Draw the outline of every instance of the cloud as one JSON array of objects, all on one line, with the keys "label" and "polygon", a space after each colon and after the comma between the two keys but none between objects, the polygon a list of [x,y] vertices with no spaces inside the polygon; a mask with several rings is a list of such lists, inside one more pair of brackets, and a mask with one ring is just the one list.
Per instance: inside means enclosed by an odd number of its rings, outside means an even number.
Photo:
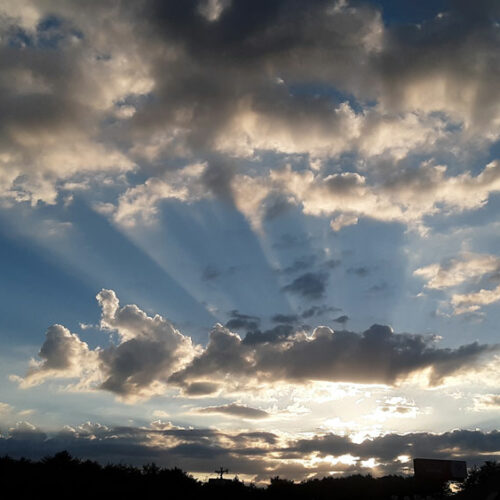
[{"label": "cloud", "polygon": [[21,381],[21,387],[27,387],[38,384],[49,378],[79,378],[80,382],[75,389],[102,389],[116,394],[126,400],[133,401],[138,398],[150,397],[155,394],[164,392],[166,381],[170,375],[179,369],[193,357],[196,351],[190,338],[184,336],[167,320],[158,315],[151,317],[134,305],[120,307],[118,299],[112,290],[103,290],[96,296],[102,310],[100,329],[118,334],[118,342],[103,348],[90,349],[80,338],[61,325],[54,325],[49,328],[39,354],[41,361],[34,361],[26,376]]},{"label": "cloud", "polygon": [[[139,427],[110,427],[99,424],[87,423],[74,426],[66,426],[61,430],[49,433],[26,422],[17,424],[0,437],[0,454],[35,459],[54,454],[62,449],[79,458],[96,460],[104,464],[109,462],[139,465],[152,462],[164,467],[178,467],[190,473],[213,473],[213,460],[221,461],[234,473],[248,476],[257,481],[268,482],[270,477],[278,475],[299,481],[312,475],[325,476],[331,473],[350,474],[360,470],[377,475],[401,473],[405,466],[397,458],[403,455],[451,459],[465,459],[471,465],[484,463],[485,458],[495,459],[500,452],[500,435],[499,431],[462,430],[440,433],[419,432],[403,434],[391,433],[367,439],[361,442],[353,442],[348,436],[329,433],[313,435],[299,439],[277,433],[260,431],[244,432],[223,431],[216,429],[183,428],[172,424],[156,421],[147,426]],[[346,466],[340,459],[343,455],[351,457],[351,466]],[[371,459],[378,465],[367,467],[361,463]]]},{"label": "cloud", "polygon": [[116,331],[120,338],[118,345],[112,345],[100,352],[101,370],[104,377],[101,388],[126,397],[145,397],[158,392],[164,392],[164,384],[169,376],[188,362],[196,352],[191,340],[180,333],[169,321],[158,315],[151,317],[134,305],[128,305],[121,308],[114,292],[110,290],[102,290],[96,297],[102,309],[101,328],[105,330]]},{"label": "cloud", "polygon": [[310,318],[316,316],[321,316],[327,313],[328,312],[336,312],[341,311],[341,308],[339,308],[331,306],[321,305],[323,306],[313,306],[303,311],[301,315],[302,318]]},{"label": "cloud", "polygon": [[[500,264],[500,259],[495,255],[464,252],[458,257],[448,259],[439,264],[435,263],[415,270],[413,274],[427,280],[426,288],[441,290],[455,288],[449,299],[454,314],[467,314],[476,313],[484,306],[500,301],[500,286],[493,289],[481,288],[477,291],[477,285],[485,281],[497,281]],[[461,293],[456,289],[461,285],[467,285],[468,289],[475,286],[476,290],[466,293]]]},{"label": "cloud", "polygon": [[419,372],[428,371],[429,385],[441,384],[447,377],[475,367],[483,356],[495,351],[497,347],[473,343],[454,349],[435,347],[436,338],[431,336],[404,334],[394,334],[390,327],[375,325],[361,334],[345,331],[335,332],[327,327],[317,327],[310,336],[302,332],[281,339],[271,338],[257,343],[251,335],[251,341],[245,340],[219,325],[212,330],[209,342],[203,353],[194,359],[191,364],[171,377],[171,383],[184,384],[199,380],[206,380],[215,375],[235,381],[239,378],[264,382],[303,383],[311,381],[328,381],[394,385]]},{"label": "cloud", "polygon": [[402,397],[394,396],[378,402],[378,405],[372,417],[374,419],[380,422],[392,418],[416,418],[420,411],[414,402]]},{"label": "cloud", "polygon": [[243,329],[250,330],[257,330],[260,324],[260,318],[253,316],[240,313],[236,310],[234,310],[229,313],[232,318],[227,322],[225,326],[230,329],[235,330],[239,330]]},{"label": "cloud", "polygon": [[226,405],[216,406],[201,408],[195,410],[199,413],[208,414],[219,414],[242,418],[245,419],[261,419],[265,418],[270,415],[265,411],[234,403]]},{"label": "cloud", "polygon": [[12,406],[7,403],[0,402],[0,415],[4,416],[7,415],[12,412],[13,409]]},{"label": "cloud", "polygon": [[500,409],[500,394],[482,394],[474,397],[473,402],[473,410],[477,411],[492,410],[496,410]]},{"label": "cloud", "polygon": [[[500,434],[497,430],[489,433],[484,433],[480,431],[455,430],[444,434],[421,433],[410,433],[402,435],[391,433],[372,439],[367,439],[358,444],[350,443],[348,438],[327,434],[310,439],[298,440],[295,445],[290,447],[290,451],[296,451],[300,453],[317,452],[319,456],[332,455],[336,456],[349,453],[357,457],[361,460],[375,457],[382,462],[396,460],[398,456],[404,455],[413,456],[422,456],[438,458],[450,458],[450,449],[457,451],[452,454],[456,458],[460,457],[468,459],[477,452],[478,447],[482,449],[485,454],[497,454],[496,448]],[[490,443],[486,441],[487,437],[491,438]],[[475,460],[479,459],[476,455]]]},{"label": "cloud", "polygon": [[118,204],[113,213],[113,220],[123,226],[133,227],[139,221],[146,223],[151,223],[155,221],[158,214],[158,206],[160,202],[170,199],[186,202],[192,202],[201,197],[201,187],[197,185],[195,180],[206,171],[207,164],[193,164],[172,172],[165,173],[162,178],[149,178],[143,184],[130,188],[119,197]]},{"label": "cloud", "polygon": [[[39,201],[52,204],[56,202],[60,181],[83,175],[93,176],[102,172],[117,175],[135,168],[135,161],[126,155],[101,127],[103,120],[114,114],[115,104],[126,96],[148,92],[152,86],[143,62],[137,57],[138,46],[130,43],[126,59],[121,40],[131,34],[130,26],[122,25],[122,30],[103,29],[111,13],[110,6],[102,5],[93,11],[94,20],[68,6],[24,2],[24,8],[18,9],[9,1],[1,8],[1,63],[0,98],[2,141],[2,189],[0,194],[14,201],[27,201],[34,205]],[[112,51],[116,59],[97,58],[98,52]],[[59,22],[50,24],[44,22],[50,15]],[[30,12],[28,23],[25,12]]]},{"label": "cloud", "polygon": [[[467,171],[456,176],[446,174],[447,170],[446,166],[423,163],[417,168],[399,169],[387,178],[382,177],[379,183],[370,182],[369,178],[357,172],[347,172],[324,175],[309,170],[295,171],[289,166],[280,170],[272,170],[265,181],[241,176],[235,180],[243,191],[245,183],[262,186],[260,197],[264,198],[275,192],[285,193],[293,201],[300,206],[306,215],[318,216],[345,214],[355,217],[361,216],[389,222],[399,222],[417,229],[423,230],[423,218],[445,212],[461,212],[480,208],[486,204],[490,195],[500,190],[500,162],[492,161],[476,176]],[[238,204],[236,200],[237,207],[254,223],[261,217],[259,206]]]},{"label": "cloud", "polygon": [[485,275],[498,272],[500,268],[500,258],[493,255],[467,252],[461,254],[460,257],[446,260],[439,264],[432,264],[415,270],[413,274],[426,280],[427,282],[426,287],[434,289],[442,289],[456,286],[471,281],[477,281]]},{"label": "cloud", "polygon": [[395,385],[418,373],[425,372],[430,386],[443,383],[448,377],[476,369],[485,357],[498,350],[498,346],[472,343],[453,349],[436,347],[437,337],[430,335],[396,333],[388,326],[374,325],[364,332],[335,331],[325,326],[316,327],[311,334],[292,325],[280,324],[270,330],[249,332],[243,340],[239,335],[218,324],[211,330],[207,347],[196,346],[167,320],[159,315],[149,316],[135,305],[120,306],[117,296],[112,290],[103,290],[96,296],[102,311],[100,323],[101,330],[117,334],[117,340],[104,347],[91,348],[77,336],[59,324],[50,327],[39,354],[41,361],[34,361],[23,380],[19,378],[21,387],[28,387],[52,378],[72,378],[78,380],[73,390],[106,390],[129,402],[165,393],[168,389],[180,390],[184,396],[199,396],[212,394],[223,389],[229,393],[234,390],[250,390],[270,384],[292,384],[322,381]]},{"label": "cloud", "polygon": [[332,320],[337,323],[344,324],[350,319],[349,316],[345,315],[342,315],[334,319]]},{"label": "cloud", "polygon": [[[498,43],[494,20],[499,10],[491,2],[482,4],[483,16],[474,15],[461,4],[453,4],[441,15],[401,29],[397,23],[386,23],[376,5],[323,1],[303,4],[286,0],[256,4],[218,0],[188,1],[181,7],[170,1],[147,0],[140,5],[102,1],[83,9],[71,3],[25,1],[21,9],[13,1],[2,4],[0,101],[2,140],[1,173],[2,196],[11,201],[56,203],[61,186],[78,186],[107,174],[111,179],[136,169],[141,173],[109,207],[116,221],[124,225],[154,221],[162,199],[175,199],[185,204],[212,195],[232,201],[258,231],[272,207],[300,205],[307,215],[331,217],[331,228],[336,231],[366,217],[421,227],[424,216],[480,208],[498,188],[498,168],[493,164],[476,176],[466,172],[449,173],[430,159],[436,151],[469,152],[498,140],[499,100]],[[311,168],[304,171],[255,175],[269,168],[246,168],[246,159],[260,166],[260,152],[309,156]],[[347,152],[356,156],[348,171],[334,173],[322,167],[321,159],[336,158]],[[202,174],[176,181],[174,172],[198,161],[206,166]],[[414,155],[428,158],[421,166],[401,161]],[[59,21],[51,27],[45,22],[49,15]],[[367,168],[377,162],[394,167]]]},{"label": "cloud", "polygon": [[330,226],[333,231],[340,231],[343,227],[347,227],[352,225],[356,225],[358,222],[358,216],[351,214],[340,214],[330,221]]},{"label": "cloud", "polygon": [[454,294],[451,298],[451,303],[454,308],[455,314],[469,313],[478,311],[482,307],[500,301],[500,285],[493,289],[482,289],[476,292],[465,294]]},{"label": "cloud", "polygon": [[316,273],[308,272],[301,275],[287,285],[283,287],[284,291],[300,295],[308,299],[313,300],[320,299],[325,293],[328,276],[326,273]]},{"label": "cloud", "polygon": [[315,264],[317,259],[316,255],[307,255],[294,260],[292,264],[282,269],[281,272],[287,274],[292,274],[310,269]]},{"label": "cloud", "polygon": [[61,325],[55,324],[48,328],[46,335],[46,339],[41,348],[39,353],[40,361],[32,360],[30,369],[24,378],[21,382],[21,387],[29,387],[40,383],[49,378],[80,378],[84,379],[97,369],[98,357],[97,352],[90,350],[88,346],[85,342],[81,341],[77,334],[71,333],[68,329]]},{"label": "cloud", "polygon": [[253,344],[267,342],[271,342],[284,341],[288,337],[292,335],[296,332],[296,328],[290,324],[279,324],[272,328],[264,331],[257,330],[248,332],[243,340],[243,343],[248,344]]}]

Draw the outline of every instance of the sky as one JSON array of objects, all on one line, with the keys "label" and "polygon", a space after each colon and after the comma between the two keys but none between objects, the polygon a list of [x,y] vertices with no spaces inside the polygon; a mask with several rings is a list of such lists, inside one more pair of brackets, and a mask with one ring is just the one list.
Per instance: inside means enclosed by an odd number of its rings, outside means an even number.
[{"label": "sky", "polygon": [[179,467],[204,480],[220,465],[247,481],[263,482],[276,475],[295,480],[349,473],[411,473],[412,457],[465,459],[469,465],[500,457],[500,341],[500,5],[497,1],[199,0],[3,0],[0,13],[0,454],[39,458],[64,449],[79,457],[108,462]]}]

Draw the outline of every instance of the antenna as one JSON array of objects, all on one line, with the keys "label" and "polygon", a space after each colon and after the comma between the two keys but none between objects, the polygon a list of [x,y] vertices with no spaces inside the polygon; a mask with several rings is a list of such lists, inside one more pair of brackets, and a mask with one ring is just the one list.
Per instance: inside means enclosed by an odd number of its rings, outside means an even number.
[{"label": "antenna", "polygon": [[223,478],[223,474],[229,472],[228,469],[225,469],[221,466],[219,470],[213,471],[218,474],[219,474],[220,477],[219,478],[221,481]]}]

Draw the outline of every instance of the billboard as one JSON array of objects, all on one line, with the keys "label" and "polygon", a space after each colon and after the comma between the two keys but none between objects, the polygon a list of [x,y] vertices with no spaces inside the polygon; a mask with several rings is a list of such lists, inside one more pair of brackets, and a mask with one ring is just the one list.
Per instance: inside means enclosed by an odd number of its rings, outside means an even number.
[{"label": "billboard", "polygon": [[467,474],[466,462],[464,461],[415,458],[413,461],[415,477],[419,479],[432,480],[440,480],[444,481],[453,480],[462,480],[466,478]]}]

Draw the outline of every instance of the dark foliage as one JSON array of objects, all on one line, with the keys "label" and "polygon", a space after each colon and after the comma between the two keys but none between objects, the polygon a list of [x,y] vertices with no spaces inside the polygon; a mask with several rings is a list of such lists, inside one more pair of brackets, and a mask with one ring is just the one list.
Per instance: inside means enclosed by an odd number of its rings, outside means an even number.
[{"label": "dark foliage", "polygon": [[488,462],[480,468],[473,469],[459,493],[450,496],[444,484],[419,484],[414,478],[393,475],[379,478],[357,475],[346,477],[326,477],[322,479],[313,479],[299,483],[274,476],[266,488],[258,488],[253,485],[246,485],[237,479],[231,480],[216,480],[205,483],[198,481],[178,468],[168,469],[159,467],[153,463],[145,465],[141,468],[120,464],[110,464],[103,466],[94,461],[77,459],[63,451],[53,456],[36,461],[6,457],[0,458],[0,476],[2,480],[2,497],[16,499],[32,498],[65,499],[102,498],[133,499],[234,499],[241,500],[250,499],[353,500],[386,500],[410,498],[443,498],[447,496],[456,500],[498,498],[493,495],[500,492],[500,463]]},{"label": "dark foliage", "polygon": [[468,500],[485,499],[492,500],[500,499],[500,464],[495,461],[487,461],[481,468],[473,468],[469,473],[467,478],[464,482],[462,490],[457,496],[457,500]]}]

